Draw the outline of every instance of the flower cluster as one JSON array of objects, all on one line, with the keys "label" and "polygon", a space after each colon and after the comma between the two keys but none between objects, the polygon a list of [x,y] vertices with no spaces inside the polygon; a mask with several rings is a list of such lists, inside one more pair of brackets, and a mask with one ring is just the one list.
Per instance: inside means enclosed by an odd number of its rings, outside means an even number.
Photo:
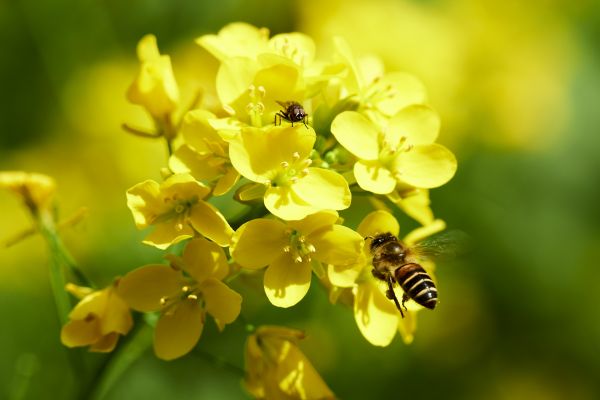
[{"label": "flower cluster", "polygon": [[[208,313],[221,330],[237,319],[242,310],[242,296],[227,285],[239,275],[263,273],[265,298],[274,306],[288,308],[300,302],[308,292],[313,276],[329,290],[331,301],[352,305],[359,332],[374,346],[387,346],[399,331],[405,342],[412,341],[419,305],[409,300],[405,319],[401,317],[384,284],[374,276],[369,240],[383,232],[398,236],[401,228],[393,213],[403,212],[421,225],[402,240],[408,246],[446,227],[443,221],[433,218],[428,191],[447,183],[456,171],[456,159],[450,150],[435,142],[440,130],[440,118],[428,104],[424,87],[416,78],[401,72],[385,72],[381,61],[373,57],[356,58],[342,38],[334,38],[335,52],[327,59],[318,59],[313,39],[301,33],[278,34],[270,38],[267,30],[236,22],[223,28],[218,34],[199,37],[197,43],[221,63],[215,78],[215,104],[196,102],[188,109],[184,108],[169,56],[160,54],[155,36],[145,36],[138,45],[139,71],[127,94],[129,100],[147,109],[153,125],[145,129],[123,125],[130,133],[165,139],[170,155],[162,183],[147,179],[127,190],[127,204],[139,229],[151,228],[143,243],[166,251],[167,264],[147,265],[131,271],[106,290],[88,294],[75,309],[63,331],[63,342],[69,346],[91,345],[92,350],[111,350],[120,334],[126,334],[131,324],[129,309],[158,314],[153,345],[159,358],[171,360],[192,351],[200,338]],[[246,389],[259,398],[334,398],[333,394],[295,344],[302,333],[282,327],[260,327],[248,339],[246,353]],[[359,214],[364,218],[355,230],[345,224],[340,212]],[[368,198],[373,209],[352,203],[356,195]],[[433,274],[433,265],[424,259],[421,266]],[[397,296],[402,297],[402,289],[396,285]]]}]

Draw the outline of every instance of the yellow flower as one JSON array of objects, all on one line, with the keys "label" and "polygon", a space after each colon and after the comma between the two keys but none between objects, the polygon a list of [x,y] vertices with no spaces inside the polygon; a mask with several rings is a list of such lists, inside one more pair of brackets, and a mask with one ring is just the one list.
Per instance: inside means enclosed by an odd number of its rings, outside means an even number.
[{"label": "yellow flower", "polygon": [[350,48],[344,39],[337,36],[334,40],[338,55],[346,65],[349,71],[344,83],[344,87],[348,95],[353,96],[359,104],[359,111],[363,112],[376,122],[380,116],[390,117],[395,114],[401,109],[411,104],[423,104],[426,99],[426,92],[422,83],[410,74],[395,72],[385,74],[383,64],[377,57],[365,57],[358,60],[354,57]]},{"label": "yellow flower", "polygon": [[[364,337],[372,344],[376,346],[385,346],[389,345],[399,330],[405,343],[412,342],[416,324],[416,312],[423,308],[413,301],[407,302],[408,312],[405,312],[405,318],[402,318],[394,303],[386,297],[386,285],[372,275],[371,256],[369,246],[365,244],[362,256],[357,263],[350,267],[328,266],[328,278],[333,285],[344,288],[351,288],[354,298],[354,313],[356,323]],[[389,232],[398,237],[400,228],[396,219],[387,211],[378,210],[370,213],[362,220],[357,230],[362,237],[374,236],[381,233]],[[428,226],[416,229],[408,234],[403,241],[409,246],[436,232],[443,230],[446,226],[442,220],[436,220]],[[424,261],[420,264],[431,274],[433,267],[432,263]],[[396,296],[402,299],[402,290],[397,284],[396,291]]]},{"label": "yellow flower", "polygon": [[230,162],[228,152],[229,144],[219,136],[208,120],[217,118],[211,112],[204,110],[195,110],[187,113],[183,120],[181,131],[184,142],[175,152],[169,161],[170,169],[175,173],[188,173],[198,180],[214,182],[213,195],[218,196],[224,194],[229,191],[238,180],[240,175]]},{"label": "yellow flower", "polygon": [[177,174],[170,177],[159,185],[156,181],[148,180],[134,186],[127,191],[127,203],[134,217],[135,223],[139,230],[154,224],[156,229],[145,238],[144,243],[163,249],[173,244],[194,236],[196,231],[222,246],[228,246],[233,231],[224,217],[214,206],[203,200],[210,192],[209,188],[195,180],[192,176],[185,174]]},{"label": "yellow flower", "polygon": [[139,41],[137,51],[139,60],[141,64],[140,69],[136,78],[129,88],[127,94],[128,100],[135,104],[145,107],[155,120],[162,121],[175,110],[179,102],[179,90],[172,70],[171,61],[169,56],[160,54],[157,45],[155,35],[146,35]]},{"label": "yellow flower", "polygon": [[112,285],[99,291],[95,291],[89,288],[80,287],[71,284],[67,285],[67,290],[81,299],[69,315],[69,320],[61,330],[61,342],[68,347],[75,347],[90,346],[90,351],[97,352],[110,352],[115,348],[120,335],[126,335],[134,325],[129,308],[117,292],[119,282],[117,281]]},{"label": "yellow flower", "polygon": [[272,304],[279,307],[289,307],[298,303],[308,293],[313,268],[320,268],[320,263],[344,266],[354,263],[360,255],[364,242],[361,236],[349,228],[335,223],[339,217],[335,211],[324,211],[309,216],[301,220],[284,222],[273,219],[255,219],[244,224],[237,230],[232,239],[231,252],[233,259],[243,267],[251,269],[259,269],[269,265],[264,276],[264,288],[267,296]]},{"label": "yellow flower", "polygon": [[346,180],[336,172],[321,168],[310,167],[312,161],[308,158],[315,141],[315,133],[309,126],[308,130],[303,124],[292,127],[288,125],[261,130],[256,128],[244,128],[239,137],[230,142],[230,154],[231,162],[240,173],[250,180],[268,186],[264,195],[264,204],[269,211],[280,218],[288,220],[297,220],[321,210],[341,210],[350,206],[351,194]]},{"label": "yellow flower", "polygon": [[382,131],[374,123],[358,112],[346,111],[338,115],[332,123],[331,130],[339,143],[359,159],[354,166],[354,174],[359,186],[365,190],[380,194],[390,194],[398,185],[419,188],[433,188],[443,185],[452,178],[456,170],[456,160],[453,154],[444,146],[434,143],[439,131],[439,118],[433,110],[423,105],[412,105],[402,109],[390,119],[387,127]]},{"label": "yellow flower", "polygon": [[241,309],[241,296],[222,282],[229,272],[226,255],[221,248],[214,243],[198,237],[188,243],[181,258],[171,257],[172,265],[147,265],[132,271],[122,278],[119,287],[119,293],[132,309],[144,312],[160,311],[161,315],[156,326],[154,337],[154,349],[157,356],[162,359],[169,360],[183,356],[193,349],[200,337],[203,329],[206,312],[212,316],[220,330],[237,318]]},{"label": "yellow flower", "polygon": [[4,171],[0,173],[0,188],[5,188],[12,191],[21,197],[22,200],[31,212],[36,216],[42,210],[48,210],[52,207],[52,202],[56,189],[56,187],[54,179],[46,175],[21,171]]},{"label": "yellow flower", "polygon": [[245,355],[246,370],[245,387],[255,398],[270,400],[290,400],[294,399],[313,400],[335,399],[335,396],[306,357],[297,346],[298,340],[304,338],[304,334],[299,331],[277,326],[261,326],[248,339],[246,344]]}]

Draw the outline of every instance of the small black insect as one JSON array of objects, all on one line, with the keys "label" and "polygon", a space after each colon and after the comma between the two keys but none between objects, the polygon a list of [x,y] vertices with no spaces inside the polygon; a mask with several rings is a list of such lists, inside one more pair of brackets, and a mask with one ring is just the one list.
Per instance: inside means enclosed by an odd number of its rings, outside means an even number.
[{"label": "small black insect", "polygon": [[[297,102],[293,101],[285,102],[276,101],[283,109],[276,113],[274,119],[274,125],[280,125],[282,119],[291,122],[293,128],[295,122],[300,122],[304,123],[305,127],[308,128],[307,124],[308,116],[304,109],[302,105]],[[278,116],[279,118],[279,124],[278,121]]]}]

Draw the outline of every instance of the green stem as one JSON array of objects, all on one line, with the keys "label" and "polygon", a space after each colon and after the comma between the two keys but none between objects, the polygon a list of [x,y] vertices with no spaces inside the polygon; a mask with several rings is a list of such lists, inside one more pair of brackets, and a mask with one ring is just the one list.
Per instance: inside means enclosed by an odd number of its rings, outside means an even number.
[{"label": "green stem", "polygon": [[196,349],[191,353],[192,355],[205,360],[217,367],[221,368],[241,377],[245,377],[245,370],[238,366],[233,364],[222,357],[211,354],[198,349]]},{"label": "green stem", "polygon": [[100,368],[87,386],[80,397],[93,400],[99,400],[105,397],[112,387],[129,368],[150,346],[152,342],[152,327],[141,321],[135,331],[127,338],[125,343],[118,347],[119,348],[109,355],[106,361]]}]

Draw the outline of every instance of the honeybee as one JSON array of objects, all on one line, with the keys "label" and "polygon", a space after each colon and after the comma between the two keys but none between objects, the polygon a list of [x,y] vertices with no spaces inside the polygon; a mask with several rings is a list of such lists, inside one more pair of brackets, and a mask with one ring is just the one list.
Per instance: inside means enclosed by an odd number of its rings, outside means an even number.
[{"label": "honeybee", "polygon": [[[294,122],[300,122],[304,123],[305,127],[308,128],[307,123],[308,115],[305,111],[303,107],[300,103],[294,101],[284,102],[276,101],[283,109],[276,113],[274,117],[274,125],[280,125],[282,119],[286,120],[292,123],[292,127],[294,126]],[[276,122],[279,116],[279,124]]]},{"label": "honeybee", "polygon": [[[406,311],[405,302],[411,299],[420,305],[429,309],[434,309],[438,301],[438,294],[436,286],[430,276],[419,263],[421,258],[430,258],[444,256],[456,256],[457,251],[464,247],[466,237],[461,233],[452,231],[409,247],[389,232],[366,238],[371,238],[370,250],[373,257],[372,262],[373,267],[372,272],[373,276],[387,284],[386,297],[393,301],[404,318],[403,307]],[[400,303],[394,291],[395,284],[399,284],[403,291],[402,302]]]}]

